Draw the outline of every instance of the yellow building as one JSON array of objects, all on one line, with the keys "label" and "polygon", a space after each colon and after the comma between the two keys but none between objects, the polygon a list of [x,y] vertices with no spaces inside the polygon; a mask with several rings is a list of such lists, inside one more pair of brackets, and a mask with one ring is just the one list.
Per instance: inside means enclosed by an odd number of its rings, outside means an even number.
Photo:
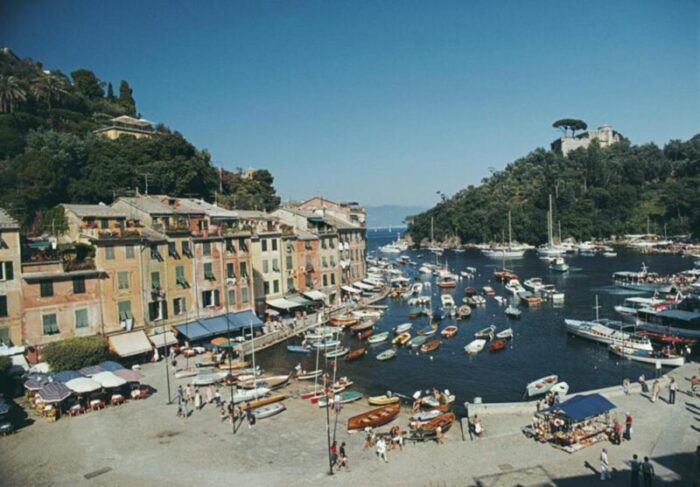
[{"label": "yellow building", "polygon": [[9,343],[18,344],[22,343],[22,330],[21,326],[22,308],[21,292],[22,288],[20,273],[21,269],[21,253],[19,229],[19,224],[2,209],[0,209],[0,343]]},{"label": "yellow building", "polygon": [[125,135],[131,136],[137,138],[152,138],[155,132],[152,122],[142,119],[138,119],[129,116],[123,115],[110,120],[110,125],[97,129],[93,133],[113,140]]}]

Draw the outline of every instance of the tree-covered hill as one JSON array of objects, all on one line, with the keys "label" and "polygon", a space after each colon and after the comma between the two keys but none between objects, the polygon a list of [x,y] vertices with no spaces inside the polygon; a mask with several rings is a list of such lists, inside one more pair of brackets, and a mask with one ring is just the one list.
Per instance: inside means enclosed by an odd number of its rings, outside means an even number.
[{"label": "tree-covered hill", "polygon": [[645,232],[649,221],[653,230],[663,233],[665,227],[668,234],[691,234],[696,238],[700,237],[700,134],[687,141],[672,140],[662,149],[653,144],[635,146],[624,140],[604,149],[595,142],[587,149],[580,148],[564,156],[557,152],[538,149],[484,179],[480,185],[467,187],[423,213],[411,217],[408,232],[416,243],[430,238],[431,217],[433,216],[436,242],[456,235],[464,242],[501,241],[504,230],[507,239],[507,212],[512,211],[513,239],[534,244],[546,241],[547,234],[546,219],[549,193],[553,195],[555,232],[557,221],[561,222],[562,236],[586,239]]},{"label": "tree-covered hill", "polygon": [[179,133],[161,125],[157,125],[155,135],[150,139],[125,136],[112,140],[93,134],[93,130],[107,125],[110,119],[120,115],[139,116],[132,90],[127,81],[120,82],[116,93],[111,83],[105,83],[88,69],[73,70],[69,76],[57,70],[45,70],[42,64],[28,59],[20,59],[7,49],[0,49],[0,188],[0,204],[20,220],[25,227],[36,221],[38,216],[60,203],[110,203],[115,197],[145,186],[147,177],[150,193],[165,193],[176,196],[197,196],[211,200],[221,187],[219,202],[243,209],[273,209],[280,203],[273,186],[274,177],[266,170],[258,170],[248,179],[239,172],[218,171],[212,164],[207,150],[198,150]]}]

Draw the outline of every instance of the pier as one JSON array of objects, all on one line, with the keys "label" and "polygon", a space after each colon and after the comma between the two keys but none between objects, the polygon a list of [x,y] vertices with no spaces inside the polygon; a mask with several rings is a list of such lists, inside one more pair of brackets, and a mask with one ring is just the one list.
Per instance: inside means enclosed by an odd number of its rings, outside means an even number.
[{"label": "pier", "polygon": [[312,313],[299,318],[295,318],[285,319],[279,324],[280,328],[253,339],[241,343],[235,346],[234,350],[242,356],[251,354],[253,350],[258,351],[265,349],[305,332],[310,329],[327,323],[328,317],[322,312],[317,313]]}]

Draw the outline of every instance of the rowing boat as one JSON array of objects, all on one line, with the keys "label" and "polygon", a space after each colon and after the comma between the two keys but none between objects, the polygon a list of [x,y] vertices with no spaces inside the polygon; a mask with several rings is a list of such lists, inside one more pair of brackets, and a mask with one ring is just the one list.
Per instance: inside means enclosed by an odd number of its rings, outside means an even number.
[{"label": "rowing boat", "polygon": [[397,352],[393,349],[389,349],[382,352],[376,356],[377,360],[384,361],[388,360],[395,357],[396,353]]},{"label": "rowing boat", "polygon": [[265,419],[280,413],[286,410],[284,404],[278,402],[274,402],[276,403],[269,404],[253,409],[252,410],[252,414],[255,416],[256,420]]},{"label": "rowing boat", "polygon": [[341,357],[345,355],[349,352],[349,348],[347,347],[340,347],[342,348],[338,348],[324,352],[324,356],[327,358],[336,358]]},{"label": "rowing boat", "polygon": [[199,374],[192,379],[192,384],[196,386],[200,386],[211,385],[221,381],[228,375],[228,372],[218,371],[216,372],[211,372],[207,373]]},{"label": "rowing boat", "polygon": [[486,344],[486,340],[482,339],[475,339],[463,348],[469,354],[476,354],[482,351]]},{"label": "rowing boat", "polygon": [[358,318],[353,316],[349,316],[338,316],[330,318],[329,323],[334,326],[341,327],[347,327],[355,325],[359,322]]},{"label": "rowing boat", "polygon": [[291,377],[291,373],[290,375],[281,375],[266,377],[261,377],[256,379],[252,379],[239,383],[238,386],[244,389],[251,389],[257,387],[265,387],[271,390],[274,390],[285,386],[289,381]]},{"label": "rowing boat", "polygon": [[371,336],[367,339],[368,344],[373,344],[380,343],[387,340],[389,336],[389,332],[384,332]]},{"label": "rowing boat", "polygon": [[311,348],[307,346],[295,345],[287,345],[287,351],[294,353],[309,353],[313,350]]},{"label": "rowing boat", "polygon": [[430,326],[418,330],[416,334],[423,336],[429,336],[433,335],[437,332],[438,326]]},{"label": "rowing boat", "polygon": [[428,353],[433,351],[440,347],[440,342],[438,339],[434,339],[427,342],[420,347],[420,351],[424,353]]},{"label": "rowing boat", "polygon": [[398,335],[408,331],[412,328],[413,324],[411,323],[404,323],[402,324],[397,326],[395,330],[395,334]]},{"label": "rowing boat", "polygon": [[261,398],[267,395],[270,391],[270,389],[265,387],[259,387],[254,389],[239,389],[233,396],[233,402],[236,403],[243,402],[247,402],[252,400]]},{"label": "rowing boat", "polygon": [[345,357],[345,361],[352,361],[362,357],[365,355],[367,350],[366,347],[362,347],[354,350],[348,353]]},{"label": "rowing boat", "polygon": [[529,383],[526,387],[526,394],[530,397],[546,393],[557,383],[558,379],[558,375],[551,375],[536,380]]},{"label": "rowing boat", "polygon": [[370,405],[381,406],[385,405],[398,403],[400,402],[400,398],[396,396],[381,395],[379,396],[373,396],[368,398],[368,402]]},{"label": "rowing boat", "polygon": [[419,335],[411,339],[409,343],[406,345],[410,345],[413,349],[418,348],[428,341],[430,337],[428,336],[423,336]]},{"label": "rowing boat", "polygon": [[374,322],[370,320],[365,320],[357,324],[350,327],[350,330],[355,333],[363,332],[364,331],[370,329],[374,327]]},{"label": "rowing boat", "polygon": [[361,430],[367,427],[375,428],[383,425],[395,419],[398,415],[400,411],[400,404],[393,404],[374,409],[352,417],[348,419],[348,431]]},{"label": "rowing boat", "polygon": [[357,339],[360,340],[364,340],[370,337],[373,333],[373,329],[369,329],[367,330],[366,330],[357,334]]},{"label": "rowing boat", "polygon": [[496,338],[503,338],[505,339],[514,337],[513,336],[513,332],[512,328],[508,328],[506,329],[505,329],[500,332],[496,333]]},{"label": "rowing boat", "polygon": [[491,336],[495,331],[495,327],[496,326],[492,325],[479,331],[474,334],[475,338],[487,338]]},{"label": "rowing boat", "polygon": [[507,343],[505,339],[504,338],[500,338],[491,342],[489,346],[490,351],[494,352],[497,351],[501,351],[505,349]]},{"label": "rowing boat", "polygon": [[457,333],[458,332],[458,328],[454,325],[450,325],[441,331],[441,335],[446,338],[450,338],[454,337]]},{"label": "rowing boat", "polygon": [[450,429],[456,418],[455,414],[451,412],[448,412],[422,423],[419,423],[415,429],[424,434],[435,434],[438,427],[441,428],[442,433],[444,433]]},{"label": "rowing boat", "polygon": [[392,340],[392,344],[395,345],[405,345],[411,338],[411,337],[410,333],[406,332],[404,332],[397,336]]},{"label": "rowing boat", "polygon": [[310,380],[320,376],[323,372],[322,368],[317,370],[311,371],[302,371],[298,372],[297,379],[302,380]]},{"label": "rowing boat", "polygon": [[243,411],[249,408],[253,409],[270,404],[284,400],[288,396],[285,394],[279,393],[277,394],[273,394],[256,400],[250,401],[245,403],[240,406]]}]

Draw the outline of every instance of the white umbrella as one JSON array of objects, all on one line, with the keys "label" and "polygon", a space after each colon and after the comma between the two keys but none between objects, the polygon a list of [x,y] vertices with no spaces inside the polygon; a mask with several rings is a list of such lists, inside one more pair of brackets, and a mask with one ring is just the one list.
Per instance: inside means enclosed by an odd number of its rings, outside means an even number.
[{"label": "white umbrella", "polygon": [[102,387],[101,383],[89,378],[75,378],[65,383],[66,386],[71,390],[76,393],[87,393],[95,391],[101,389]]},{"label": "white umbrella", "polygon": [[92,380],[96,381],[103,387],[108,388],[112,388],[121,386],[126,384],[126,381],[111,372],[104,371],[96,374],[92,376]]}]

